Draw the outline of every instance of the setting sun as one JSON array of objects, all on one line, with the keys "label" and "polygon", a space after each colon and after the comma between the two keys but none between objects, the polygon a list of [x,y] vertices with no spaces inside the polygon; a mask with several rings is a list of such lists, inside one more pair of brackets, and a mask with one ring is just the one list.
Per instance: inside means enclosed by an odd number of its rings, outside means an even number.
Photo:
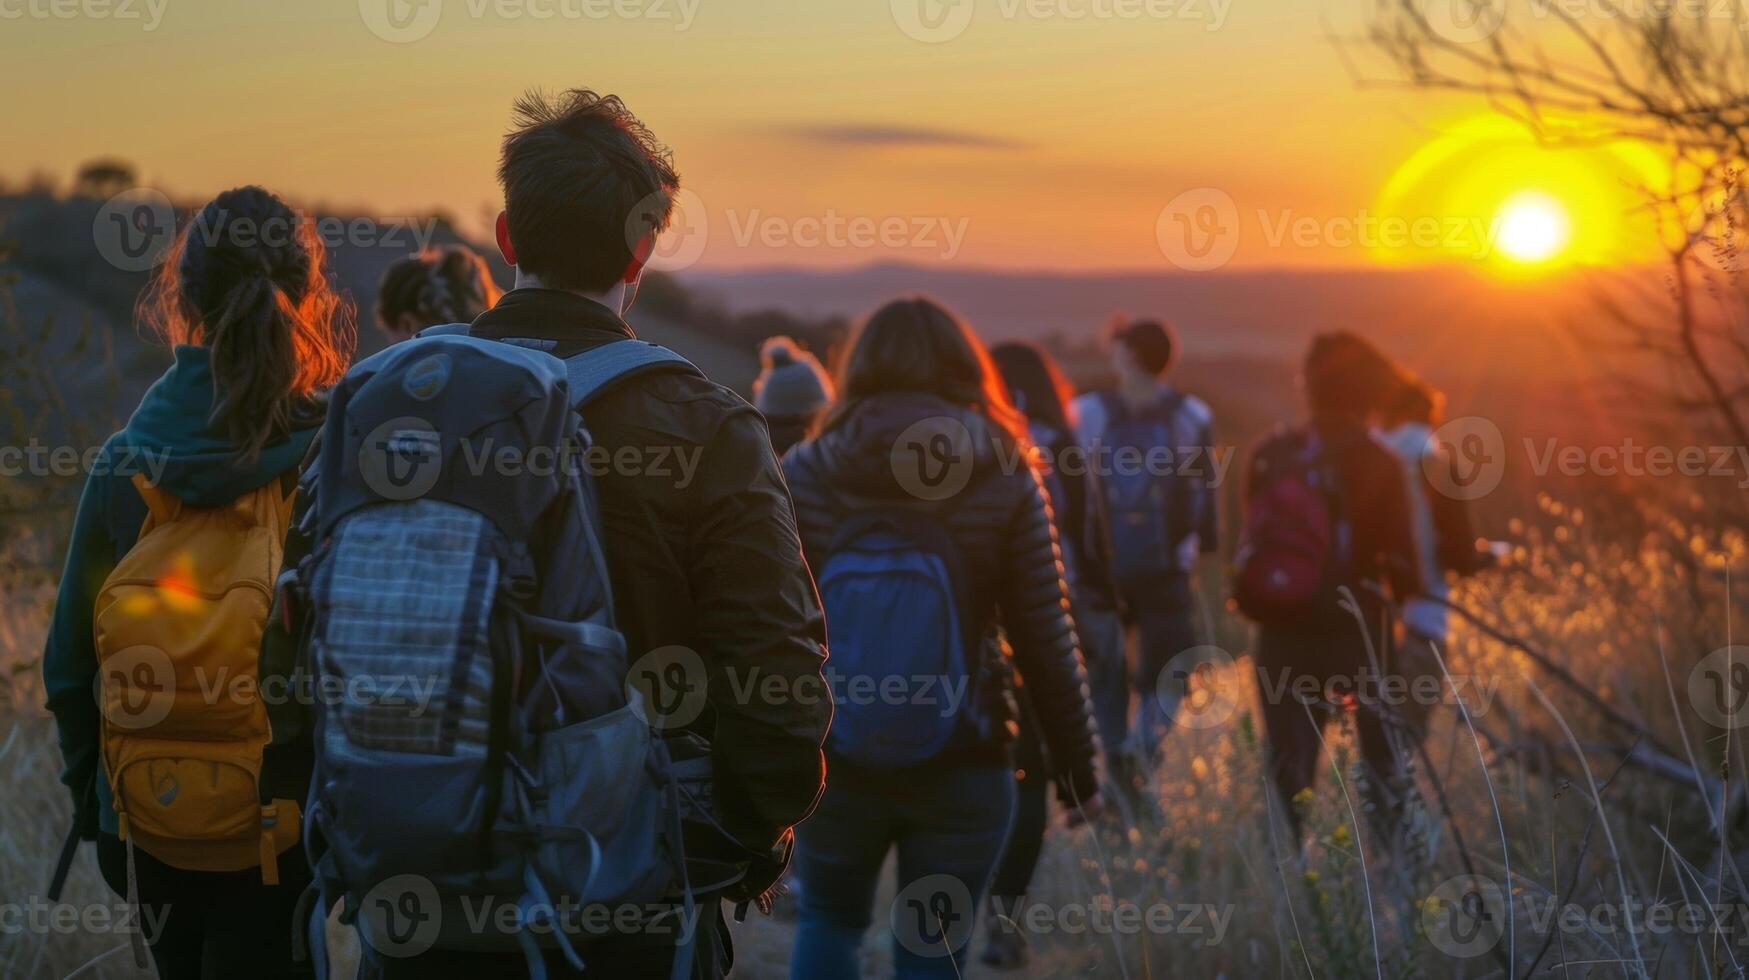
[{"label": "setting sun", "polygon": [[1495,217],[1497,245],[1505,255],[1520,262],[1537,263],[1553,258],[1564,249],[1569,239],[1570,229],[1566,210],[1560,202],[1546,192],[1534,191],[1514,195],[1502,204]]}]

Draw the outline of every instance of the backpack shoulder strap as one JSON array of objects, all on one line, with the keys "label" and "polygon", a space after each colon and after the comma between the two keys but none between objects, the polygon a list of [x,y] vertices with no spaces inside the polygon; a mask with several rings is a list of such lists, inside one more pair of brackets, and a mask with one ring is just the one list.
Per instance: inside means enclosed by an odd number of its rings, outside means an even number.
[{"label": "backpack shoulder strap", "polygon": [[659,345],[637,339],[624,339],[605,344],[564,359],[573,406],[582,407],[615,385],[635,375],[662,369],[687,371],[703,377],[703,373],[685,357]]}]

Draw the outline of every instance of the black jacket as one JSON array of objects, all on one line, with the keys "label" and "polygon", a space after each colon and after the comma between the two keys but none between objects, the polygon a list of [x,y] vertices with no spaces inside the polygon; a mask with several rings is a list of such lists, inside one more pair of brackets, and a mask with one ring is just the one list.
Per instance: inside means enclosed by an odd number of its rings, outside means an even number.
[{"label": "black jacket", "polygon": [[[702,658],[709,676],[707,705],[690,729],[710,741],[716,811],[728,829],[751,850],[764,851],[811,811],[824,784],[821,746],[832,714],[829,700],[812,697],[761,697],[767,678],[782,678],[784,690],[808,692],[823,684],[824,622],[810,572],[804,562],[790,501],[763,419],[752,406],[728,389],[695,374],[660,372],[629,379],[589,405],[584,426],[612,465],[591,469],[600,496],[605,548],[615,592],[617,618],[633,659],[664,647],[684,646]],[[473,322],[471,333],[486,340],[513,337],[551,339],[560,358],[634,335],[627,323],[602,305],[562,291],[516,288]]]},{"label": "black jacket", "polygon": [[1108,506],[1095,468],[1079,453],[1072,436],[1041,424],[1034,424],[1040,438],[1049,437],[1050,443],[1039,447],[1049,464],[1055,466],[1055,478],[1047,487],[1060,486],[1063,500],[1051,499],[1060,535],[1059,545],[1066,555],[1072,552],[1077,576],[1072,583],[1075,603],[1094,610],[1115,611],[1121,604],[1113,563]]},{"label": "black jacket", "polygon": [[[964,560],[969,598],[990,629],[1001,626],[1034,706],[1064,792],[1084,800],[1096,791],[1097,740],[1090,717],[1085,673],[1064,586],[1051,517],[1042,483],[1012,440],[995,429],[982,415],[922,393],[896,392],[869,398],[827,432],[794,448],[783,460],[810,562],[821,563],[842,517],[860,500],[949,511],[944,519]],[[906,489],[904,453],[894,451],[907,429],[922,419],[955,419],[971,437],[967,484],[952,497],[931,503]],[[1004,760],[1005,746],[991,739],[974,748],[987,759]],[[1011,719],[1002,719],[998,731],[1012,731]],[[1012,706],[1011,697],[994,700]]]}]

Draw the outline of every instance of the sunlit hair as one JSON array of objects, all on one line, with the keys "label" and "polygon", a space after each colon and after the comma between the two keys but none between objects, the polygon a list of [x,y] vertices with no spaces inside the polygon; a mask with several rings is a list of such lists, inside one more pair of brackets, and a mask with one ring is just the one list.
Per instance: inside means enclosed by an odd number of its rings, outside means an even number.
[{"label": "sunlit hair", "polygon": [[515,101],[513,127],[504,139],[498,173],[504,192],[508,231],[520,267],[551,288],[601,292],[615,285],[633,264],[634,247],[667,227],[673,210],[673,193],[680,184],[669,152],[618,97],[575,88],[554,96],[532,91]]},{"label": "sunlit hair", "polygon": [[470,248],[461,244],[427,249],[418,255],[396,260],[384,273],[379,285],[376,301],[376,317],[380,326],[389,333],[399,331],[402,317],[412,314],[421,327],[443,323],[469,322],[494,305],[501,294],[484,259]]},{"label": "sunlit hair", "polygon": [[1010,395],[1012,403],[1028,419],[1066,434],[1073,431],[1071,408],[1074,391],[1055,359],[1039,346],[1031,342],[1009,341],[991,347],[990,355]]},{"label": "sunlit hair", "polygon": [[1315,417],[1365,420],[1385,411],[1388,403],[1400,388],[1402,373],[1393,361],[1368,340],[1349,331],[1335,331],[1315,336],[1306,356],[1303,375],[1309,405]]},{"label": "sunlit hair", "polygon": [[344,373],[357,341],[352,308],[329,284],[325,249],[310,221],[261,187],[249,186],[224,192],[198,212],[177,239],[136,308],[139,319],[168,343],[209,347],[215,390],[213,417],[237,449],[240,463],[252,463],[266,445],[289,434],[296,411],[318,390],[333,385]]},{"label": "sunlit hair", "polygon": [[817,424],[817,432],[829,431],[853,414],[865,399],[889,392],[922,392],[981,413],[1017,444],[1025,441],[1025,419],[1014,409],[986,348],[971,328],[938,303],[928,298],[913,297],[892,301],[877,310],[857,327],[837,364],[836,383],[840,398]]}]

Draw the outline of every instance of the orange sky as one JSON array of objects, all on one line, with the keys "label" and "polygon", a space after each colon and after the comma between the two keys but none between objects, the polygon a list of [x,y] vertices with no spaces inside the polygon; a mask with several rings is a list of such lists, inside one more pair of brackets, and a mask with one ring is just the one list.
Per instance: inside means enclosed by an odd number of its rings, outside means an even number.
[{"label": "orange sky", "polygon": [[[671,147],[706,233],[675,258],[717,268],[778,263],[837,267],[886,260],[1048,268],[1182,268],[1181,229],[1167,206],[1191,207],[1187,220],[1224,217],[1231,255],[1225,266],[1345,265],[1418,255],[1373,242],[1382,204],[1404,222],[1449,229],[1492,218],[1492,198],[1449,194],[1437,167],[1417,186],[1382,203],[1383,190],[1424,145],[1472,123],[1481,106],[1449,98],[1356,90],[1325,33],[1360,29],[1369,0],[422,0],[0,0],[0,125],[8,135],[0,172],[14,178],[34,169],[67,176],[83,159],[115,153],[137,163],[146,181],[181,198],[256,181],[303,201],[398,216],[448,209],[473,233],[498,203],[491,169],[511,98],[525,87],[589,86],[618,93]],[[1585,210],[1608,209],[1607,237],[1618,237],[1620,161],[1588,159],[1551,168],[1552,180],[1586,174]],[[1492,150],[1468,143],[1450,167],[1467,168]]]}]

